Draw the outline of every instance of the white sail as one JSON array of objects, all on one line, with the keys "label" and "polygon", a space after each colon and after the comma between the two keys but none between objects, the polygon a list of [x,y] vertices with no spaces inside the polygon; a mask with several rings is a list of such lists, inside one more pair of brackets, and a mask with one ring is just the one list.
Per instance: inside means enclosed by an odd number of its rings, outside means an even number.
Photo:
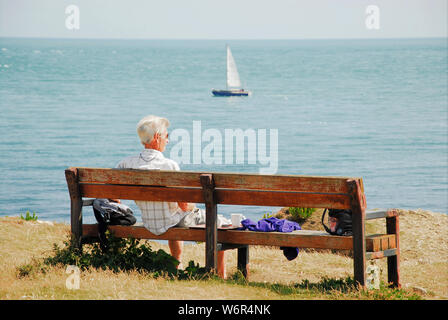
[{"label": "white sail", "polygon": [[227,46],[227,87],[230,88],[240,88],[241,84],[239,76],[236,65],[229,46]]}]

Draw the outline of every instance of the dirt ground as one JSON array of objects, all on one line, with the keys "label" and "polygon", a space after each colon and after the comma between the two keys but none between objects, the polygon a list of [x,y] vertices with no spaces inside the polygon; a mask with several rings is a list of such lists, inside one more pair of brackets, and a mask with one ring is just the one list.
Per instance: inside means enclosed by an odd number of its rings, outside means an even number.
[{"label": "dirt ground", "polygon": [[[432,293],[442,299],[448,299],[448,214],[438,213],[420,209],[415,210],[399,210],[400,214],[399,218],[400,236],[400,262],[401,280],[403,288],[409,288],[414,290],[420,294],[425,294]],[[324,230],[321,222],[322,210],[318,209],[311,217],[304,222],[300,223],[302,229],[317,230]],[[385,233],[385,219],[379,219],[375,220],[368,220],[366,223],[366,234]],[[285,218],[285,208],[278,212],[278,217]]]}]

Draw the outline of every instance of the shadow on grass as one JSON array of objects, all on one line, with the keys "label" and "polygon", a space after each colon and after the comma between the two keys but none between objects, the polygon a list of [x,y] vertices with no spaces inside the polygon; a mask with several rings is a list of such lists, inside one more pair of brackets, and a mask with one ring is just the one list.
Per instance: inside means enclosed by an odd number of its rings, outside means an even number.
[{"label": "shadow on grass", "polygon": [[344,299],[390,300],[421,300],[422,297],[413,292],[398,288],[390,288],[388,284],[382,283],[379,289],[368,289],[359,287],[351,276],[344,279],[336,279],[324,277],[318,282],[312,283],[308,280],[304,280],[300,283],[290,284],[286,284],[259,282],[251,282],[246,280],[240,272],[235,272],[228,281],[233,284],[266,289],[283,296],[300,296],[304,298]]},{"label": "shadow on grass", "polygon": [[344,293],[349,293],[357,291],[357,287],[353,279],[349,277],[345,279],[340,279],[322,278],[318,283],[312,283],[307,280],[303,280],[301,283],[289,284],[272,283],[262,282],[251,282],[246,280],[240,272],[234,273],[229,280],[229,281],[236,284],[259,288],[262,288],[270,290],[280,295],[287,295],[302,294],[306,293],[311,294],[334,294],[335,292]]}]

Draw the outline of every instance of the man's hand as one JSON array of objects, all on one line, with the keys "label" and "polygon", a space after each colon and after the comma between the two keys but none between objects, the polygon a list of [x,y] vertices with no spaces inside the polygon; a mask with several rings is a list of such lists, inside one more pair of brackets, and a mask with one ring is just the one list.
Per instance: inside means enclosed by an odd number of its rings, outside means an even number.
[{"label": "man's hand", "polygon": [[195,207],[195,204],[193,203],[182,202],[178,202],[178,204],[182,211],[186,212],[191,211],[193,211]]}]

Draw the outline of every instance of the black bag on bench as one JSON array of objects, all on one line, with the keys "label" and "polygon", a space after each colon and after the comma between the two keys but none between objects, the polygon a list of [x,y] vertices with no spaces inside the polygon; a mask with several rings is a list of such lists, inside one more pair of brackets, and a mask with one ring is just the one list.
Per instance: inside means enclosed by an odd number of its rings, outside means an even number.
[{"label": "black bag on bench", "polygon": [[327,232],[332,235],[345,236],[352,236],[352,213],[350,210],[340,209],[329,209],[329,217],[338,219],[334,228],[334,229],[327,227],[324,222],[324,217],[326,213],[327,209],[325,209],[322,216],[322,224]]},{"label": "black bag on bench", "polygon": [[95,199],[93,202],[93,209],[95,217],[98,223],[98,234],[100,242],[101,247],[103,251],[107,250],[108,244],[105,234],[108,225],[125,225],[129,226],[136,223],[136,219],[134,215],[132,210],[127,206],[123,204],[109,201],[108,199]]}]

